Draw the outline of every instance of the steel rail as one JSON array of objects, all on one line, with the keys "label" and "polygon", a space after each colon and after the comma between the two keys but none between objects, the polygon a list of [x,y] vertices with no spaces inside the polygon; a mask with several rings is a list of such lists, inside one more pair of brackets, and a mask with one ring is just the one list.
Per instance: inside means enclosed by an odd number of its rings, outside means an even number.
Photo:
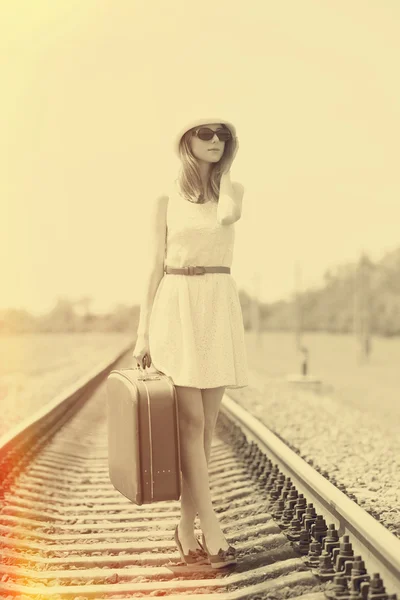
[{"label": "steel rail", "polygon": [[269,458],[278,465],[279,469],[286,477],[290,477],[299,492],[304,494],[308,502],[312,502],[317,512],[323,515],[326,522],[333,523],[340,536],[349,535],[351,543],[356,554],[361,556],[369,573],[379,573],[384,582],[388,593],[400,595],[400,540],[356,503],[350,499],[291,449],[259,420],[248,412],[230,397],[229,390],[225,393],[222,403],[221,410],[229,419],[234,420],[245,433],[247,438],[257,443]]},{"label": "steel rail", "polygon": [[70,418],[71,414],[81,406],[107,374],[133,346],[132,341],[110,359],[103,360],[68,387],[63,389],[57,396],[33,413],[12,428],[0,438],[0,466],[7,457],[13,461],[13,454],[25,447],[39,436],[44,435],[46,440],[54,430],[49,431],[48,428],[56,425],[55,430],[62,426],[64,422]]}]

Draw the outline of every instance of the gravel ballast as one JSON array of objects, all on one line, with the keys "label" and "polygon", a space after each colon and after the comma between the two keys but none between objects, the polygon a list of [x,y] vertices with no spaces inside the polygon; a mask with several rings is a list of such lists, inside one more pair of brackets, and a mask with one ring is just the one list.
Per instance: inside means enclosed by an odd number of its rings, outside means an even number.
[{"label": "gravel ballast", "polygon": [[0,428],[0,437],[29,417],[97,366],[108,359],[111,360],[130,343],[132,336],[122,333],[95,333],[57,334],[14,335],[0,336],[0,401],[2,412]]},{"label": "gravel ballast", "polygon": [[246,388],[227,390],[227,395],[249,411],[291,447],[307,462],[320,471],[327,471],[337,482],[346,487],[342,490],[395,535],[400,538],[400,440],[397,421],[391,427],[378,421],[375,416],[351,406],[344,406],[335,399],[334,395],[302,388],[277,377],[272,378],[250,368],[250,385]]}]

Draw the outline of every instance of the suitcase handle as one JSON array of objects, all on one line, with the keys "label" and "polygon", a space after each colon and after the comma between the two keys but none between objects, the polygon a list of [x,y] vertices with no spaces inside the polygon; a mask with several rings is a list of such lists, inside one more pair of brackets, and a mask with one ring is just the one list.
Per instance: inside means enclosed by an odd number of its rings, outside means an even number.
[{"label": "suitcase handle", "polygon": [[[147,370],[143,370],[141,367],[137,366],[135,367],[130,367],[120,368],[119,371],[132,370],[136,370],[143,371],[143,376],[138,376],[138,380],[144,381],[142,380],[158,380],[161,378],[160,375],[164,375],[162,372],[156,369],[157,373],[155,374],[149,374]],[[155,369],[154,365],[153,368]]]},{"label": "suitcase handle", "polygon": [[143,369],[139,366],[135,368],[140,371],[144,371],[142,376],[138,376],[138,380],[142,381],[153,380],[158,380],[162,378],[159,376],[164,374],[162,373],[156,369],[156,373],[150,375],[148,370],[147,372],[147,368]]}]

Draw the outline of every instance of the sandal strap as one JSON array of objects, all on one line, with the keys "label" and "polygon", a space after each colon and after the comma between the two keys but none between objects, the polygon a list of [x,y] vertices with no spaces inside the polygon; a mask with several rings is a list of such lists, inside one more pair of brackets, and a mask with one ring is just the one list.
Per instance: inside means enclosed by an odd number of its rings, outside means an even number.
[{"label": "sandal strap", "polygon": [[205,555],[204,551],[199,548],[200,549],[192,550],[190,548],[187,555],[184,556],[196,557],[200,556],[204,556]]},{"label": "sandal strap", "polygon": [[207,554],[210,561],[215,562],[219,562],[221,561],[235,559],[237,554],[236,549],[232,546],[230,544],[226,550],[220,549],[217,554],[213,555],[208,552],[205,542],[204,535],[203,533],[202,540],[202,544],[200,544]]},{"label": "sandal strap", "polygon": [[234,547],[230,546],[225,550],[220,549],[217,555],[213,555],[216,557],[220,558],[224,560],[236,556],[236,550]]}]

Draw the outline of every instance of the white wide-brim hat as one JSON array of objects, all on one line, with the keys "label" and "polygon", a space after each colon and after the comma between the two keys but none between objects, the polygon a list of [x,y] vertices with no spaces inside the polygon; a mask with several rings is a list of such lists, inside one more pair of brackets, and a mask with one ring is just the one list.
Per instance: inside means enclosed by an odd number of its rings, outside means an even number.
[{"label": "white wide-brim hat", "polygon": [[183,125],[174,136],[173,141],[173,147],[175,152],[178,157],[180,156],[179,151],[179,147],[180,141],[183,135],[189,130],[195,127],[202,126],[210,124],[223,124],[229,129],[231,133],[233,138],[236,137],[236,129],[234,125],[229,121],[223,118],[210,117],[212,118],[203,118],[190,121]]}]

